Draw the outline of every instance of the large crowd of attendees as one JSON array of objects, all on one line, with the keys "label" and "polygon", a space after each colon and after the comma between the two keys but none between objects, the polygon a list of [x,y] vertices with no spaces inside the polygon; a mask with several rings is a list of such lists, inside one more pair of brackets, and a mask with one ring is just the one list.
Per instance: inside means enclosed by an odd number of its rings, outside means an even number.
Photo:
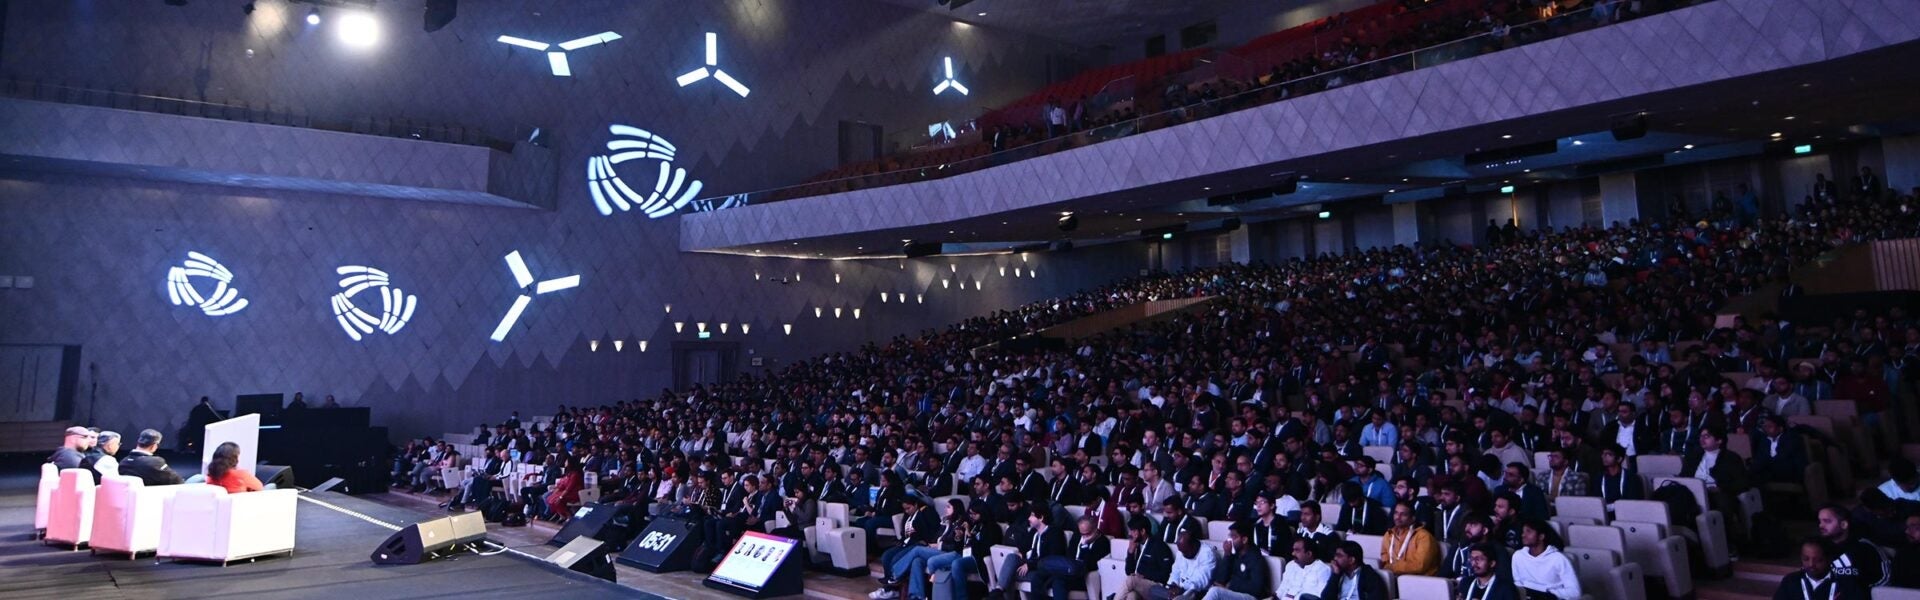
[{"label": "large crowd of attendees", "polygon": [[[1011,582],[1031,582],[1031,596],[1065,597],[1108,551],[1107,539],[1128,538],[1126,598],[1384,597],[1378,571],[1456,577],[1469,597],[1577,597],[1582,592],[1548,520],[1560,495],[1643,500],[1654,494],[1634,475],[1638,456],[1683,455],[1682,475],[1703,480],[1736,548],[1762,554],[1732,498],[1770,482],[1797,482],[1809,461],[1803,436],[1818,434],[1786,423],[1821,399],[1852,399],[1870,432],[1910,408],[1901,402],[1920,378],[1920,324],[1908,310],[1855,311],[1821,323],[1794,323],[1773,314],[1720,320],[1715,311],[1743,294],[1801,294],[1784,281],[1789,269],[1845,244],[1920,236],[1916,198],[1875,189],[1809,198],[1790,215],[1714,214],[1687,221],[1642,221],[1559,231],[1508,229],[1486,244],[1390,248],[1147,276],[789,365],[774,373],[602,406],[561,405],[542,423],[518,418],[480,427],[475,443],[488,449],[456,507],[519,475],[529,517],[565,519],[591,474],[600,499],[640,519],[667,514],[695,515],[722,541],[785,516],[796,528],[813,523],[822,502],[846,503],[851,524],[874,533],[902,514],[901,541],[879,558],[886,577],[874,598],[929,598],[928,573],[951,570],[962,587],[997,543],[1021,550],[999,565],[992,596],[1015,596]],[[1892,568],[1884,550],[1920,538],[1920,474],[1896,458],[1886,484],[1865,490],[1859,509],[1769,501],[1767,519],[1817,520],[1820,534],[1803,545],[1806,568],[1781,584],[1852,595],[1881,584],[1920,585],[1920,570]],[[1054,347],[1000,342],[1100,311],[1150,299],[1208,297],[1197,310]],[[428,439],[410,443],[394,466],[401,483],[432,488],[440,468],[462,464],[448,444]],[[1344,535],[1384,535],[1379,556],[1367,556]],[[1231,523],[1228,540],[1208,544],[1199,520]],[[1750,460],[1722,450],[1736,433],[1751,441]],[[513,475],[513,462],[543,465],[539,473]],[[1289,561],[1283,572],[1269,572],[1263,554]],[[1366,447],[1392,447],[1389,460],[1366,455]]]}]

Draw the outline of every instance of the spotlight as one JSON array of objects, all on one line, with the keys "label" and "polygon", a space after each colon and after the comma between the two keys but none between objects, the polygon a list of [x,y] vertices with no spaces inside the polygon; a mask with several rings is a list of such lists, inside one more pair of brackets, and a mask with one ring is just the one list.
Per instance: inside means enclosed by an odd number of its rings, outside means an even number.
[{"label": "spotlight", "polygon": [[316,26],[321,23],[321,18],[319,9],[316,7],[311,9],[305,19],[307,24]]},{"label": "spotlight", "polygon": [[1070,232],[1076,230],[1079,224],[1077,217],[1071,214],[1067,214],[1058,220],[1057,227],[1061,232]]},{"label": "spotlight", "polygon": [[369,14],[358,12],[353,12],[342,16],[338,24],[340,40],[350,46],[362,48],[372,46],[378,41],[380,33],[378,22]]}]

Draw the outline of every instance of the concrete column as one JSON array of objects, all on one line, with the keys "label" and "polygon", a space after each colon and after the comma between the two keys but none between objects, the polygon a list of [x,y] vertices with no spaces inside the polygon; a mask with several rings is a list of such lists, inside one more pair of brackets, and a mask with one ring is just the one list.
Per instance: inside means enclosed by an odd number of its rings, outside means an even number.
[{"label": "concrete column", "polygon": [[1392,211],[1393,244],[1411,247],[1417,246],[1421,242],[1418,203],[1409,202],[1391,205]]},{"label": "concrete column", "polygon": [[1601,175],[1599,179],[1602,207],[1602,226],[1608,226],[1617,221],[1623,223],[1639,217],[1640,213],[1635,174],[1630,172]]}]

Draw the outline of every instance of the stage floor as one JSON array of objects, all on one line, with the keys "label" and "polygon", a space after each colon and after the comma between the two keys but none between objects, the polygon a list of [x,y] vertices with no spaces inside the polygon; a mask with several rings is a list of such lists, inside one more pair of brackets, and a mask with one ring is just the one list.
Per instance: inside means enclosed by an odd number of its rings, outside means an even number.
[{"label": "stage floor", "polygon": [[[34,508],[34,472],[10,467],[0,481],[0,598],[16,599],[197,598],[243,597],[252,599],[333,597],[347,599],[590,597],[662,598],[642,590],[646,582],[629,580],[627,587],[572,573],[512,551],[489,556],[463,555],[416,565],[374,566],[368,558],[369,552],[392,532],[388,528],[306,500],[317,500],[399,526],[436,516],[431,512],[332,493],[306,494],[298,509],[297,546],[293,556],[269,558],[226,566],[157,560],[150,555],[136,560],[93,556],[89,551],[63,551],[30,539]],[[544,558],[552,548],[525,548],[525,553]]]}]

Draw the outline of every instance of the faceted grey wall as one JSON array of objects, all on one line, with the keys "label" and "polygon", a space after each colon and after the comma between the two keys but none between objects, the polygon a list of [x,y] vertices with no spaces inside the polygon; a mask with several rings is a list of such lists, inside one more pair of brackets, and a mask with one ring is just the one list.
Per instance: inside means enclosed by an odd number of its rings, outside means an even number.
[{"label": "faceted grey wall", "polygon": [[[79,419],[119,430],[178,427],[192,399],[208,394],[225,406],[234,394],[299,390],[375,407],[376,420],[403,434],[435,433],[500,419],[509,409],[543,415],[555,404],[599,403],[651,394],[671,383],[669,349],[675,340],[692,341],[697,321],[773,367],[1134,274],[1145,253],[1130,245],[1046,255],[866,262],[804,261],[679,253],[677,216],[651,221],[635,212],[602,218],[591,205],[584,179],[586,158],[601,150],[609,123],[631,124],[663,134],[681,149],[677,164],[716,191],[745,191],[833,163],[837,120],[926,123],[1038,84],[1051,43],[946,22],[922,13],[858,1],[628,2],[525,2],[517,12],[469,1],[452,27],[435,34],[418,33],[417,2],[381,2],[387,41],[362,57],[342,52],[325,30],[264,33],[245,22],[234,3],[196,2],[179,9],[156,2],[10,2],[0,75],[261,105],[325,116],[379,115],[486,125],[507,136],[538,125],[548,134],[560,165],[556,211],[528,210],[17,171],[0,176],[0,275],[34,276],[33,290],[0,289],[0,342],[82,345]],[[335,321],[329,303],[341,264],[377,266],[421,303],[404,330],[351,342]],[[191,251],[207,253],[231,269],[248,308],[221,318],[169,304],[164,276]],[[582,287],[539,296],[503,344],[486,338],[519,292],[501,257],[517,249],[539,279],[579,273]],[[570,80],[550,76],[542,56],[490,41],[502,33],[559,41],[610,29],[626,39],[579,51]],[[707,82],[682,90],[671,79],[700,63],[703,32],[721,32],[721,65],[754,89],[746,100]],[[975,97],[930,96],[937,57],[952,52]],[[627,341],[625,352],[588,351],[591,339]],[[880,292],[905,293],[910,303],[879,302]],[[179,143],[182,157],[220,150]],[[1039,268],[1039,277],[1010,277],[1015,266]],[[262,0],[256,16],[285,5]]]}]

